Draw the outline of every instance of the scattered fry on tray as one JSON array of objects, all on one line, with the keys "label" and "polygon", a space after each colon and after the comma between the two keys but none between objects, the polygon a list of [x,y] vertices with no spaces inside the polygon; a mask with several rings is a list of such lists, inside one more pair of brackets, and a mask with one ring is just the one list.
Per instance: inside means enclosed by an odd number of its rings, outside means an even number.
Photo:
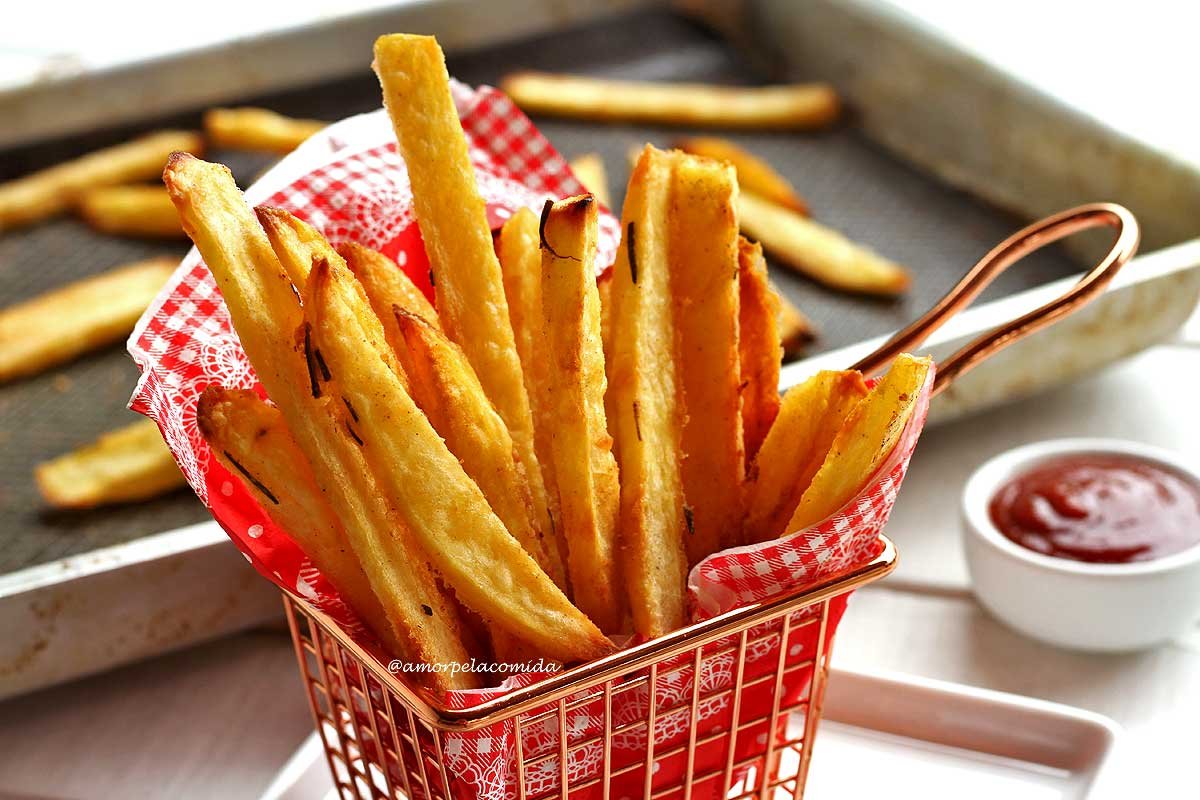
[{"label": "scattered fry on tray", "polygon": [[116,342],[129,334],[137,321],[172,273],[177,263],[174,258],[155,258],[122,267],[73,283],[0,311],[0,383],[40,372],[87,352]]},{"label": "scattered fry on tray", "polygon": [[611,80],[584,76],[521,71],[504,78],[500,86],[517,105],[529,113],[609,121],[621,121],[732,128],[813,129],[827,126],[837,119],[839,111],[838,96],[830,86],[823,84],[801,84],[760,87],[735,87],[693,83],[664,83]]},{"label": "scattered fry on tray", "polygon": [[[463,625],[457,605],[441,590],[420,546],[395,511],[389,507],[360,447],[348,434],[349,412],[341,397],[322,390],[320,362],[311,346],[296,292],[252,210],[247,205],[226,168],[179,153],[169,163],[163,177],[186,229],[216,279],[243,347],[265,389],[280,410],[302,453],[307,457],[319,487],[330,502],[394,630],[394,639],[405,645],[396,657],[430,664],[464,662],[469,656],[463,641]],[[431,689],[472,688],[480,685],[477,676],[468,672],[432,671],[417,674]]]},{"label": "scattered fry on tray", "polygon": [[374,67],[383,88],[384,104],[389,112],[412,187],[414,209],[430,262],[438,312],[444,331],[462,349],[511,434],[529,483],[535,510],[545,530],[555,530],[536,452],[532,415],[505,294],[503,278],[465,138],[450,91],[449,78],[441,48],[433,37],[398,34],[380,37],[376,42]]},{"label": "scattered fry on tray", "polygon": [[745,466],[739,352],[739,269],[736,173],[731,166],[717,161],[674,152],[668,155],[671,172],[671,212],[667,224],[671,290],[678,348],[677,363],[686,414],[682,429],[682,477],[688,533],[685,542],[689,565],[737,543],[742,515],[742,488]]},{"label": "scattered fry on tray", "polygon": [[244,484],[273,522],[289,535],[337,589],[391,653],[404,652],[405,646],[396,636],[385,609],[374,591],[332,507],[319,489],[311,469],[286,426],[279,410],[248,390],[231,390],[209,385],[200,398],[196,416],[199,429],[219,461]]},{"label": "scattered fry on tray", "polygon": [[164,188],[160,186],[110,186],[86,190],[80,197],[78,208],[79,213],[92,228],[103,233],[118,235],[150,237],[183,237],[184,234],[174,207]]},{"label": "scattered fry on tray", "polygon": [[715,137],[695,137],[678,140],[674,145],[685,152],[729,163],[735,168],[740,189],[745,192],[752,192],[772,202],[789,209],[802,216],[809,216],[808,204],[796,191],[787,180],[765,161],[726,139]]},{"label": "scattered fry on tray", "polygon": [[617,532],[620,489],[604,407],[606,381],[600,327],[600,301],[595,279],[597,224],[597,203],[592,195],[582,195],[553,203],[547,200],[540,227],[542,266],[542,315],[547,359],[552,361],[544,426],[553,432],[551,444],[553,467],[561,504],[561,525],[567,536],[568,566],[576,604],[604,630],[619,630],[624,614],[623,585],[619,566]]},{"label": "scattered fry on tray", "polygon": [[607,174],[602,157],[597,153],[587,153],[572,159],[569,163],[571,171],[583,186],[606,208],[611,207],[611,196],[609,192]]},{"label": "scattered fry on tray", "polygon": [[766,200],[747,190],[740,195],[739,212],[742,230],[746,235],[761,242],[764,248],[789,267],[830,287],[858,293],[891,296],[903,293],[911,283],[910,275],[905,268],[850,240],[840,233]]},{"label": "scattered fry on tray", "polygon": [[902,354],[895,358],[889,371],[854,407],[838,432],[822,465],[813,477],[784,532],[794,532],[810,526],[833,514],[855,496],[892,452],[906,423],[914,410],[919,392],[924,384],[931,364],[931,359]]},{"label": "scattered fry on tray", "polygon": [[487,398],[474,372],[458,348],[424,318],[396,306],[391,313],[405,341],[405,347],[400,356],[404,369],[408,374],[412,397],[470,477],[479,487],[492,509],[508,531],[561,588],[565,586],[564,568],[556,548],[549,549],[534,513],[524,470],[515,459],[512,439],[505,425]]},{"label": "scattered fry on tray", "polygon": [[0,185],[0,231],[35,222],[71,209],[87,189],[139,182],[156,178],[160,175],[169,155],[178,150],[202,155],[204,147],[203,139],[197,133],[169,130],[150,134],[119,145],[98,150],[81,157]]},{"label": "scattered fry on tray", "polygon": [[91,444],[38,465],[35,470],[35,479],[42,497],[53,507],[67,509],[85,509],[105,505],[147,500],[183,486],[185,481],[153,420],[143,420],[103,435]]},{"label": "scattered fry on tray", "polygon": [[313,344],[322,354],[331,376],[327,386],[353,410],[342,436],[363,450],[386,495],[420,543],[425,553],[462,603],[506,633],[532,645],[542,656],[569,663],[611,653],[614,645],[570,601],[506,529],[484,496],[397,379],[381,326],[354,277],[342,266],[322,260],[316,263],[305,293],[304,315],[312,330]]},{"label": "scattered fry on tray", "polygon": [[327,127],[329,123],[317,120],[290,118],[266,109],[250,107],[237,108],[213,108],[205,113],[203,124],[205,134],[213,147],[222,148],[265,151],[283,154],[289,153],[314,134]]},{"label": "scattered fry on tray", "polygon": [[856,371],[823,371],[789,390],[785,395],[778,415],[764,440],[750,471],[744,539],[747,544],[765,541],[782,535],[814,476],[825,461],[835,438],[851,410],[868,393],[862,376]]},{"label": "scattered fry on tray", "polygon": [[779,338],[783,349],[783,360],[791,360],[800,356],[807,345],[817,337],[816,327],[804,313],[774,286],[769,286],[778,299],[778,310],[777,317]]},{"label": "scattered fry on tray", "polygon": [[612,334],[611,395],[616,418],[609,422],[615,437],[621,487],[620,529],[624,544],[624,567],[635,631],[650,638],[679,627],[684,621],[686,557],[684,546],[687,524],[680,467],[683,414],[674,353],[676,330],[670,292],[669,232],[671,176],[668,155],[647,146],[634,168],[627,188],[622,217],[622,239],[612,273]]},{"label": "scattered fry on tray", "polygon": [[547,498],[547,514],[543,523],[546,535],[558,553],[558,562],[565,564],[567,560],[567,546],[562,528],[557,522],[561,515],[558,490],[552,463],[551,444],[553,432],[547,425],[549,365],[541,350],[543,339],[541,258],[537,216],[529,208],[521,208],[503,225],[498,239],[497,248],[508,308],[534,424],[535,451]]},{"label": "scattered fry on tray", "polygon": [[776,322],[779,313],[780,299],[767,280],[767,269],[760,245],[739,237],[738,247],[739,331],[739,361],[742,385],[742,419],[746,464],[750,464],[776,418],[779,408],[779,376],[783,350],[780,340],[780,329]]}]

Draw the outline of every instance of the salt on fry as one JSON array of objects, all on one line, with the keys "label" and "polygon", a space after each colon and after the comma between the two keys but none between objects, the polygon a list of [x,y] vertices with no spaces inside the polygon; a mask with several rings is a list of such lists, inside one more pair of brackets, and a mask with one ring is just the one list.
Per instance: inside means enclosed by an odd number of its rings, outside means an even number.
[{"label": "salt on fry", "polygon": [[89,445],[37,465],[34,475],[40,493],[51,506],[64,509],[84,509],[107,505],[147,500],[185,485],[184,478],[158,430],[157,424],[151,420],[143,420],[105,434]]},{"label": "salt on fry", "polygon": [[678,140],[674,146],[685,152],[731,164],[736,170],[739,187],[742,191],[751,192],[805,217],[809,216],[809,206],[789,182],[764,160],[750,153],[729,140],[717,137],[694,137]]},{"label": "salt on fry", "polygon": [[205,113],[203,123],[205,133],[212,147],[273,152],[283,154],[289,153],[310,137],[326,127],[330,123],[317,120],[291,118],[266,109],[250,107],[236,108],[213,108]]},{"label": "salt on fry", "polygon": [[0,383],[35,374],[85,353],[116,342],[129,334],[137,321],[173,272],[177,264],[175,259],[162,257],[134,263],[73,283],[0,311]]},{"label": "salt on fry", "polygon": [[174,238],[185,237],[177,213],[165,189],[161,186],[110,186],[86,190],[79,198],[78,213],[93,229],[106,234],[160,238]]},{"label": "salt on fry", "polygon": [[695,83],[663,83],[611,80],[584,76],[522,71],[503,78],[500,88],[528,113],[608,121],[623,121],[726,128],[759,129],[765,128],[798,130],[826,127],[837,118],[839,111],[838,96],[830,86],[823,84],[801,84],[758,87],[734,87]]}]

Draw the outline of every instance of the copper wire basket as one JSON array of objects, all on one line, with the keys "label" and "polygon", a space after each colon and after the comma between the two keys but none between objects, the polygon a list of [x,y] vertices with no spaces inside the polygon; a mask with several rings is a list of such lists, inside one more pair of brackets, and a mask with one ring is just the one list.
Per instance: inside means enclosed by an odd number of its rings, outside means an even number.
[{"label": "copper wire basket", "polygon": [[[349,798],[460,798],[446,751],[466,734],[487,729],[507,731],[515,747],[506,760],[505,795],[527,800],[549,797],[734,798],[802,798],[823,702],[834,630],[849,593],[892,572],[897,550],[881,536],[880,551],[869,563],[826,582],[742,607],[557,674],[469,708],[451,708],[423,690],[406,684],[330,619],[302,598],[284,593],[284,603],[305,689],[339,797]],[[1118,230],[1113,245],[1102,261],[1061,297],[972,342],[939,366],[934,393],[998,350],[1080,308],[1097,295],[1136,251],[1139,227],[1127,209],[1110,204],[1092,204],[1063,212],[1023,229],[988,253],[934,308],[855,366],[867,374],[880,370],[896,353],[915,348],[935,329],[974,299],[995,276],[1030,252],[1082,229],[1105,226]],[[702,706],[716,701],[728,710],[727,723],[701,734],[697,724]],[[732,680],[713,687],[696,678],[721,659],[732,664]],[[579,736],[567,730],[572,713],[587,706],[600,724]],[[586,749],[599,763],[586,780],[573,780],[568,765]],[[639,718],[614,718],[613,709],[629,693],[641,693]],[[536,728],[556,732],[551,749],[526,747],[527,733]],[[641,742],[635,757],[615,758],[613,742]],[[766,667],[749,668],[749,652],[778,652]],[[681,735],[671,738],[660,735],[668,718]],[[682,675],[686,691],[663,691]],[[812,644],[806,652],[791,644],[801,635]],[[668,782],[655,775],[663,764],[672,765]]]}]

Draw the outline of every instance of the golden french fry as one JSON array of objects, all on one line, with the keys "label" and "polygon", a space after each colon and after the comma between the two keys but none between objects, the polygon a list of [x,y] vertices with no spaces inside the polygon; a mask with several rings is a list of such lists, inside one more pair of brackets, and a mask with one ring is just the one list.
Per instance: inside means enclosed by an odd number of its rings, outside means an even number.
[{"label": "golden french fry", "polygon": [[[612,305],[611,290],[613,270],[608,268],[597,280],[597,288],[600,301],[600,320],[601,336],[604,355],[606,379],[609,386],[612,386],[612,365],[613,361],[612,344]],[[604,399],[606,415],[610,431],[614,431],[613,424],[616,416],[616,412],[613,404],[613,395],[612,391],[606,391]],[[617,458],[617,442],[615,436],[612,447],[613,455]]]},{"label": "golden french fry", "polygon": [[248,107],[238,108],[212,108],[204,114],[204,131],[211,145],[220,148],[259,150],[280,153],[289,153],[311,136],[328,126],[328,122],[316,120],[290,118],[267,109]]},{"label": "golden french fry", "polygon": [[91,227],[103,233],[150,237],[184,237],[183,231],[173,204],[162,186],[110,186],[86,190],[80,197],[78,208],[80,214]]},{"label": "golden french fry", "polygon": [[319,258],[341,260],[339,256],[321,233],[289,212],[282,209],[262,206],[255,209],[255,213],[279,260],[294,285],[299,288],[305,285],[314,260]]},{"label": "golden french fry", "polygon": [[918,395],[926,379],[932,360],[901,353],[893,362],[889,371],[869,393],[854,406],[835,437],[824,462],[805,491],[784,533],[794,532],[818,523],[838,511],[860,491],[892,451],[915,407]]},{"label": "golden french fry", "polygon": [[280,411],[250,391],[208,386],[201,396],[197,410],[198,427],[219,461],[247,487],[270,518],[301,548],[393,655],[400,656],[406,649],[396,636],[381,602],[371,589],[370,582],[331,506],[321,493],[308,462],[287,429]]},{"label": "golden french fry", "polygon": [[105,434],[95,441],[81,448],[37,465],[34,474],[39,490],[46,502],[57,508],[82,509],[105,505],[146,500],[185,485],[184,478],[162,438],[157,426],[152,420],[143,420]]},{"label": "golden french fry", "polygon": [[620,489],[604,407],[606,384],[595,268],[598,215],[596,202],[590,194],[546,204],[540,228],[542,263],[542,312],[546,357],[551,363],[545,426],[552,431],[552,458],[562,511],[561,522],[568,544],[568,566],[576,604],[604,630],[619,631],[624,615],[623,589],[617,554],[617,530]]},{"label": "golden french fry", "polygon": [[489,506],[488,501],[399,382],[382,329],[358,283],[344,267],[324,261],[315,264],[305,295],[305,314],[312,327],[314,344],[323,354],[332,376],[329,382],[354,411],[346,435],[361,446],[384,491],[422,545],[424,551],[459,599],[499,628],[537,648],[546,657],[569,663],[605,654],[615,649],[594,624],[574,606],[510,533]]},{"label": "golden french fry", "polygon": [[546,410],[549,374],[549,364],[543,353],[541,260],[538,229],[539,221],[531,210],[522,207],[502,227],[497,248],[508,308],[534,424],[534,438],[535,452],[547,501],[545,515],[540,518],[541,525],[557,554],[557,563],[566,564],[567,548],[564,532],[557,521],[561,518],[558,490],[552,463],[551,443],[554,432],[548,427]]},{"label": "golden french fry", "polygon": [[459,460],[467,474],[479,487],[495,513],[508,531],[560,587],[565,586],[564,569],[556,548],[551,552],[534,515],[529,489],[523,468],[515,459],[512,439],[505,425],[487,398],[474,372],[460,350],[424,318],[396,306],[391,314],[406,344],[400,356],[411,387],[411,395],[450,450]]},{"label": "golden french fry", "polygon": [[688,535],[685,541],[689,565],[740,541],[745,453],[743,444],[740,389],[737,188],[736,170],[720,162],[675,152],[670,154],[672,212],[668,221],[670,282],[678,340],[678,368],[686,413],[682,431],[682,478],[688,516]]},{"label": "golden french fry", "polygon": [[441,326],[436,310],[425,295],[393,260],[382,253],[352,242],[344,242],[335,249],[362,285],[374,310],[387,329],[387,318],[395,318],[391,311],[393,307],[398,307],[421,318],[440,332]]},{"label": "golden french fry", "polygon": [[572,159],[569,163],[571,171],[583,186],[605,207],[610,207],[610,196],[606,171],[602,157],[596,153],[587,153]]},{"label": "golden french fry", "polygon": [[[457,606],[441,590],[422,550],[395,511],[389,507],[359,445],[348,435],[351,419],[342,397],[326,391],[321,363],[312,347],[295,290],[250,207],[246,204],[227,169],[179,153],[171,158],[163,177],[186,229],[215,277],[248,358],[312,468],[319,487],[330,502],[402,646],[401,659],[437,665],[465,661],[469,656],[462,640],[462,621]],[[417,673],[419,680],[436,690],[478,687],[476,675],[463,671],[444,670]]]},{"label": "golden french fry", "polygon": [[739,186],[742,191],[752,192],[770,201],[787,208],[805,217],[809,216],[809,207],[787,180],[765,161],[743,149],[731,141],[717,137],[693,137],[679,140],[674,145],[685,152],[729,163],[736,169]]},{"label": "golden french fry", "polygon": [[746,463],[751,464],[779,411],[779,375],[783,352],[780,341],[780,331],[776,321],[779,315],[780,299],[769,283],[761,246],[739,236],[738,251],[739,277],[739,357],[742,385],[742,418]]},{"label": "golden french fry", "polygon": [[40,372],[87,352],[118,341],[129,334],[137,321],[174,271],[177,263],[173,258],[160,257],[127,265],[68,285],[0,311],[0,383]]},{"label": "golden french fry", "polygon": [[177,150],[203,154],[203,140],[197,133],[168,130],[147,135],[123,144],[95,151],[84,156],[0,185],[0,231],[31,223],[57,214],[72,208],[84,191],[99,187],[131,183],[157,178],[161,173],[169,155]]},{"label": "golden french fry", "polygon": [[802,84],[759,87],[734,87],[692,83],[663,83],[610,80],[583,76],[521,71],[504,78],[500,86],[518,106],[530,113],[610,121],[621,121],[732,128],[812,129],[827,126],[838,117],[839,98],[830,86],[823,84]]},{"label": "golden french fry", "polygon": [[636,633],[649,637],[658,636],[684,624],[686,556],[684,549],[686,522],[680,466],[683,409],[680,402],[673,350],[676,332],[669,285],[669,219],[671,208],[669,157],[648,145],[634,168],[626,194],[622,219],[623,238],[612,273],[612,362],[610,367],[614,430],[621,488],[620,528],[623,541],[624,571]]},{"label": "golden french fry", "polygon": [[911,277],[905,268],[850,240],[840,233],[766,200],[745,190],[740,196],[739,211],[742,230],[746,235],[761,242],[765,249],[791,268],[828,286],[846,291],[889,296],[903,293],[911,284]]},{"label": "golden french fry", "polygon": [[548,499],[536,453],[532,414],[507,303],[503,278],[462,129],[451,95],[443,53],[434,37],[397,34],[380,37],[375,44],[375,66],[412,187],[414,208],[430,262],[439,316],[446,334],[462,348],[487,393],[508,428],[529,482],[537,518],[549,519]]},{"label": "golden french fry", "polygon": [[822,466],[838,433],[851,411],[868,392],[862,377],[857,371],[823,371],[789,390],[784,396],[781,409],[763,442],[752,468],[747,493],[747,513],[745,525],[745,542],[752,543],[766,541],[782,534],[817,472]]},{"label": "golden french fry", "polygon": [[789,360],[799,357],[807,345],[817,337],[816,325],[804,313],[771,283],[770,288],[778,300],[777,322],[778,336],[783,349],[783,360]]}]

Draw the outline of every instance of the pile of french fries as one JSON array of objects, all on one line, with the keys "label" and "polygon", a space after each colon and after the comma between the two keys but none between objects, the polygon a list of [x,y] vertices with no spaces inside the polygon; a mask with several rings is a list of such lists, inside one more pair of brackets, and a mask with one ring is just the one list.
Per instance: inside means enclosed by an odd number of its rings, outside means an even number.
[{"label": "pile of french fries", "polygon": [[[739,236],[739,191],[735,168],[714,159],[647,146],[638,157],[625,197],[617,262],[597,283],[597,203],[591,194],[547,201],[539,216],[526,208],[513,215],[493,242],[451,94],[443,54],[433,37],[394,35],[376,41],[375,66],[407,170],[435,286],[431,304],[387,257],[355,244],[332,245],[319,232],[281,209],[249,209],[226,168],[185,154],[172,156],[163,178],[185,228],[216,278],[245,351],[269,397],[211,385],[199,401],[198,423],[214,454],[337,587],[392,657],[434,665],[522,657],[578,662],[609,654],[614,634],[661,635],[686,623],[686,570],[717,550],[776,537],[822,520],[856,495],[891,452],[925,382],[929,361],[902,355],[873,389],[855,372],[823,372],[779,398],[778,299],[768,282],[761,248]],[[478,687],[481,675],[463,670],[414,672],[426,686],[439,690]]]}]

